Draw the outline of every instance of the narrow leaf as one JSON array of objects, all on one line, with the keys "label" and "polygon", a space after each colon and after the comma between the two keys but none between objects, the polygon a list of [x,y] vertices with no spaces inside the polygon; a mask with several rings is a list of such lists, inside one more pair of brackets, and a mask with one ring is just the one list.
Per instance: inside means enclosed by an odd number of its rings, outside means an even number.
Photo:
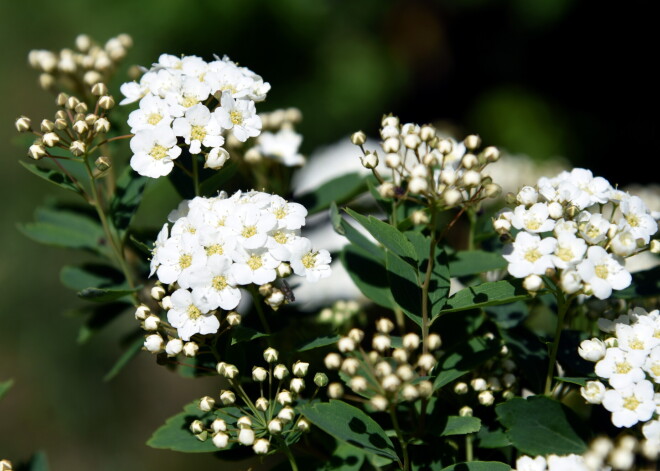
[{"label": "narrow leaf", "polygon": [[422,323],[422,291],[418,271],[412,266],[393,253],[388,251],[386,257],[387,274],[393,298],[407,316],[421,327]]},{"label": "narrow leaf", "polygon": [[79,267],[71,266],[63,266],[60,272],[60,280],[65,287],[78,291],[88,288],[113,289],[121,288],[125,288],[123,274],[111,266],[102,264],[86,264]]},{"label": "narrow leaf", "polygon": [[243,342],[251,341],[251,340],[267,336],[267,334],[263,333],[242,325],[238,325],[233,327],[230,332],[232,337],[231,344],[232,345]]},{"label": "narrow leaf", "polygon": [[481,425],[481,420],[476,417],[449,416],[446,423],[440,433],[441,436],[462,435],[479,432]]},{"label": "narrow leaf", "polygon": [[149,179],[138,174],[128,165],[118,179],[115,193],[110,204],[110,217],[115,228],[119,230],[121,237],[125,234],[142,199],[144,188]]},{"label": "narrow leaf", "polygon": [[66,174],[53,169],[47,169],[39,167],[37,165],[29,163],[23,161],[19,161],[20,164],[29,171],[40,178],[59,187],[75,193],[80,194],[80,190]]},{"label": "narrow leaf", "polygon": [[396,228],[389,224],[379,220],[372,216],[364,216],[346,207],[346,212],[361,224],[373,237],[387,248],[404,259],[407,258],[413,260],[417,259],[417,253],[414,247],[404,234]]},{"label": "narrow leaf", "polygon": [[489,306],[509,303],[528,298],[529,294],[522,287],[518,281],[513,282],[501,281],[484,283],[477,286],[465,288],[456,293],[447,300],[447,302],[438,313],[439,316],[445,313],[485,307]]},{"label": "narrow leaf", "polygon": [[510,471],[512,468],[507,464],[499,462],[489,461],[472,461],[470,462],[458,463],[442,469],[441,471]]},{"label": "narrow leaf", "polygon": [[298,348],[297,347],[297,352],[302,352],[318,348],[324,347],[335,344],[340,338],[339,334],[334,336],[328,336],[320,337],[304,344]]},{"label": "narrow leaf", "polygon": [[377,304],[386,308],[393,309],[395,305],[387,280],[387,276],[383,276],[386,271],[384,263],[374,257],[369,253],[355,246],[347,245],[343,249],[340,255],[342,263],[353,281],[363,294]]},{"label": "narrow leaf", "polygon": [[296,198],[297,202],[308,208],[308,214],[312,215],[329,208],[332,203],[341,204],[349,201],[359,194],[365,191],[367,187],[364,177],[356,173],[350,173],[333,179],[325,183],[311,192],[302,195]]},{"label": "narrow leaf", "polygon": [[139,289],[108,289],[90,288],[86,288],[78,292],[78,296],[88,301],[103,303],[120,299],[137,291]]},{"label": "narrow leaf", "polygon": [[379,455],[394,460],[399,461],[392,442],[380,425],[359,409],[339,400],[330,400],[330,403],[319,403],[307,404],[301,408],[301,413],[314,424],[327,433],[337,439],[364,450],[369,453]]},{"label": "narrow leaf", "polygon": [[331,220],[334,228],[337,233],[344,236],[355,245],[367,252],[376,259],[384,262],[385,251],[383,248],[376,245],[364,235],[354,227],[340,214],[336,205],[332,202],[330,209]]},{"label": "narrow leaf", "polygon": [[471,251],[460,251],[449,255],[449,269],[452,277],[459,277],[481,273],[492,270],[501,269],[506,267],[507,263],[500,253],[478,250],[473,250]]}]

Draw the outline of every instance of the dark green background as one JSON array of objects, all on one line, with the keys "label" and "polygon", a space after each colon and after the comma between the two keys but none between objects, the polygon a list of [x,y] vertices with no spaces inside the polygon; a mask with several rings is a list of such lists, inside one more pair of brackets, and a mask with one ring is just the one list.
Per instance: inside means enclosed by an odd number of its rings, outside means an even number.
[{"label": "dark green background", "polygon": [[132,35],[136,43],[125,63],[148,65],[162,53],[228,56],[260,74],[274,86],[261,110],[293,105],[303,110],[304,152],[335,141],[360,128],[375,136],[381,114],[392,111],[406,121],[439,121],[462,132],[479,132],[487,143],[540,159],[562,156],[619,184],[655,182],[656,176],[648,170],[657,152],[652,138],[657,129],[655,78],[648,70],[655,57],[654,18],[646,1],[602,2],[569,0],[333,1],[288,0],[194,1],[136,0],[105,1],[62,1],[0,2],[1,106],[0,140],[3,144],[0,177],[2,216],[0,271],[2,302],[0,310],[0,380],[13,377],[17,384],[0,406],[0,457],[22,461],[38,448],[48,452],[53,470],[172,470],[206,463],[208,468],[219,467],[211,456],[187,456],[152,450],[143,445],[152,430],[194,397],[215,393],[216,382],[182,380],[156,367],[146,353],[113,382],[106,384],[100,380],[120,351],[113,341],[135,323],[125,318],[88,345],[75,345],[79,320],[62,316],[65,309],[77,303],[72,293],[59,287],[59,266],[79,260],[75,254],[41,247],[21,237],[15,223],[29,221],[33,209],[53,189],[28,174],[15,161],[24,158],[25,150],[14,145],[13,119],[24,113],[37,121],[54,113],[51,97],[36,87],[36,73],[28,68],[26,58],[29,49],[72,47],[75,36],[83,31],[103,41],[123,31]]}]

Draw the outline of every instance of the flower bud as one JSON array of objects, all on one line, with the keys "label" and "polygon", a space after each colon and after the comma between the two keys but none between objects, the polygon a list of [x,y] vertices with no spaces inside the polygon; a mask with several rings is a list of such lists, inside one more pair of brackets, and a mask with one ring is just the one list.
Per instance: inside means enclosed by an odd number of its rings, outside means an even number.
[{"label": "flower bud", "polygon": [[288,405],[292,403],[293,401],[293,397],[290,391],[286,390],[283,390],[278,393],[276,398],[277,402],[284,406],[284,405]]},{"label": "flower bud", "polygon": [[107,133],[110,129],[110,125],[109,121],[105,118],[101,116],[94,124],[94,132],[98,134],[100,134]]},{"label": "flower bud", "polygon": [[417,388],[421,397],[425,397],[426,398],[430,397],[433,393],[433,383],[427,380],[423,380],[425,381],[422,381],[417,384]]},{"label": "flower bud", "polygon": [[413,177],[409,182],[408,188],[411,193],[415,194],[419,194],[428,191],[428,181],[424,178]]},{"label": "flower bud", "polygon": [[382,380],[381,385],[387,391],[393,392],[397,390],[401,384],[399,377],[393,374],[385,376]]},{"label": "flower bud", "polygon": [[240,325],[242,318],[240,314],[236,312],[232,311],[227,314],[226,318],[228,325],[233,326],[235,326]]},{"label": "flower bud", "polygon": [[505,386],[505,387],[510,388],[516,381],[516,376],[511,373],[506,373],[502,376],[502,380]]},{"label": "flower bud", "polygon": [[376,330],[381,333],[386,334],[390,333],[394,328],[394,324],[393,323],[390,319],[384,318],[380,318],[380,319],[376,321]]},{"label": "flower bud", "polygon": [[487,382],[482,378],[474,378],[470,383],[472,387],[475,391],[483,391],[487,389]]},{"label": "flower bud", "polygon": [[273,310],[277,310],[285,301],[285,296],[281,290],[274,288],[268,297],[266,297],[265,302],[270,305]]},{"label": "flower bud", "polygon": [[203,423],[199,420],[194,420],[189,427],[191,432],[196,435],[200,434],[204,431],[204,427]]},{"label": "flower bud", "polygon": [[364,332],[361,330],[357,328],[353,328],[348,332],[347,336],[357,344],[358,344],[363,340],[364,336]]},{"label": "flower bud", "polygon": [[388,405],[388,401],[384,396],[380,395],[375,395],[370,399],[370,403],[375,410],[379,411],[383,411],[387,409]]},{"label": "flower bud", "polygon": [[426,371],[430,371],[436,364],[436,361],[433,355],[429,353],[425,353],[425,354],[420,355],[418,359],[418,366],[422,369]]},{"label": "flower bud", "polygon": [[255,439],[255,435],[253,430],[249,428],[241,428],[238,435],[238,440],[240,444],[247,446],[249,446],[253,444]]},{"label": "flower bud", "polygon": [[352,390],[359,393],[365,391],[367,388],[367,382],[365,378],[361,376],[354,376],[354,377],[350,379],[349,384]]},{"label": "flower bud", "polygon": [[595,404],[601,404],[605,394],[606,390],[605,386],[599,381],[587,381],[584,387],[580,387],[580,392],[582,396],[588,403]]},{"label": "flower bud", "polygon": [[34,144],[29,147],[29,149],[27,155],[33,159],[35,160],[39,160],[45,156],[47,155],[47,153],[43,145],[38,144]]},{"label": "flower bud", "polygon": [[597,362],[604,358],[607,349],[604,342],[596,338],[589,340],[585,340],[580,343],[578,350],[578,354],[584,359],[588,361]]},{"label": "flower bud", "polygon": [[404,363],[408,361],[408,353],[405,349],[401,348],[397,348],[392,351],[392,358],[396,361],[400,363]]},{"label": "flower bud", "polygon": [[319,372],[315,374],[314,378],[314,382],[317,387],[323,387],[327,386],[328,382],[329,382],[328,377],[325,373]]},{"label": "flower bud", "polygon": [[650,241],[650,251],[651,253],[656,254],[660,253],[660,240],[655,239]]},{"label": "flower bud", "polygon": [[523,282],[523,287],[528,291],[532,292],[536,292],[542,289],[544,285],[543,279],[538,275],[533,274],[526,277]]},{"label": "flower bud", "polygon": [[252,426],[252,422],[249,416],[241,416],[237,421],[237,427],[240,429],[249,428]]},{"label": "flower bud", "polygon": [[28,117],[24,116],[22,116],[16,120],[15,125],[17,131],[23,133],[23,132],[27,132],[31,130],[31,121]]},{"label": "flower bud", "polygon": [[342,337],[338,342],[337,346],[338,346],[339,351],[343,353],[353,351],[355,348],[355,344],[354,340],[348,337]]},{"label": "flower bud", "polygon": [[382,198],[391,198],[395,196],[395,191],[396,187],[395,186],[392,182],[387,182],[387,181],[379,185],[377,189],[379,194]]},{"label": "flower bud", "polygon": [[364,167],[368,169],[372,169],[376,167],[377,166],[379,161],[376,153],[372,153],[368,152],[363,156],[361,158],[361,162],[363,166]]},{"label": "flower bud", "polygon": [[115,102],[114,98],[110,95],[105,95],[101,97],[100,96],[98,103],[100,107],[106,110],[108,110],[114,107],[115,106]]},{"label": "flower bud", "polygon": [[82,141],[77,140],[72,142],[69,148],[69,150],[73,155],[78,157],[83,155],[86,151],[86,144]]},{"label": "flower bud", "polygon": [[144,346],[146,350],[152,353],[158,353],[162,350],[164,342],[161,336],[157,334],[148,335],[145,339]]},{"label": "flower bud", "polygon": [[409,134],[404,137],[403,143],[404,141],[404,146],[409,149],[417,149],[421,143],[421,140],[419,136],[415,134]]},{"label": "flower bud", "polygon": [[68,128],[68,123],[66,119],[62,118],[58,118],[54,121],[54,125],[55,129],[60,130],[64,130]]},{"label": "flower bud", "polygon": [[377,377],[383,377],[391,374],[392,372],[392,368],[388,361],[381,361],[376,364],[374,368]]},{"label": "flower bud", "polygon": [[294,409],[288,406],[284,407],[283,407],[277,415],[277,418],[281,420],[284,424],[285,423],[289,422],[294,419],[295,413]]},{"label": "flower bud", "polygon": [[262,367],[254,367],[252,371],[252,379],[257,382],[262,382],[266,380],[268,376],[268,371]]},{"label": "flower bud", "polygon": [[154,331],[158,329],[160,323],[160,319],[159,317],[152,314],[152,315],[147,316],[144,320],[143,325],[144,330],[150,331]]},{"label": "flower bud", "polygon": [[183,348],[183,352],[186,357],[191,357],[191,358],[196,356],[199,349],[199,347],[196,342],[189,341],[184,344]]},{"label": "flower bud", "polygon": [[472,408],[468,406],[463,406],[459,411],[459,416],[464,417],[471,417],[473,416],[473,412]]},{"label": "flower bud", "polygon": [[172,339],[166,344],[165,349],[166,353],[170,356],[175,356],[182,352],[183,348],[183,341],[180,339]]},{"label": "flower bud", "polygon": [[351,135],[351,142],[355,145],[359,146],[363,145],[366,141],[366,137],[365,133],[361,131],[357,131]]},{"label": "flower bud", "polygon": [[385,164],[388,168],[395,169],[401,166],[401,157],[396,153],[388,153],[385,158]]},{"label": "flower bud", "polygon": [[269,347],[264,351],[263,356],[264,360],[268,363],[273,363],[277,362],[279,356],[279,352],[275,349],[271,347]]},{"label": "flower bud", "polygon": [[383,352],[391,347],[391,340],[388,335],[380,334],[375,334],[372,340],[372,347],[379,352]]},{"label": "flower bud", "polygon": [[46,147],[53,147],[57,145],[60,141],[59,137],[56,133],[52,132],[48,132],[42,137],[43,143],[44,143]]},{"label": "flower bud", "polygon": [[470,150],[474,150],[478,148],[481,144],[481,140],[479,136],[477,135],[468,135],[464,140],[464,144],[467,149]]},{"label": "flower bud", "polygon": [[455,384],[454,388],[454,392],[459,395],[463,395],[467,393],[468,391],[468,385],[464,382],[459,382]]},{"label": "flower bud", "polygon": [[91,93],[95,96],[103,96],[108,94],[108,87],[103,83],[97,83],[93,85],[91,89]]},{"label": "flower bud", "polygon": [[484,186],[484,193],[486,197],[491,198],[495,198],[499,196],[501,194],[502,190],[501,186],[497,184],[493,183],[489,183]]},{"label": "flower bud", "polygon": [[484,149],[483,154],[485,158],[488,162],[494,162],[498,160],[499,160],[500,154],[499,150],[495,147],[493,146],[489,146]]},{"label": "flower bud", "polygon": [[268,430],[270,434],[280,434],[283,428],[283,424],[281,420],[277,418],[271,420],[268,424]]},{"label": "flower bud", "polygon": [[307,374],[309,366],[309,363],[300,361],[296,361],[293,365],[292,368],[294,376],[303,377]]},{"label": "flower bud", "polygon": [[281,380],[288,376],[289,372],[286,366],[282,364],[279,364],[275,366],[273,375],[276,379]]},{"label": "flower bud", "polygon": [[414,370],[411,366],[407,364],[404,364],[399,366],[396,370],[396,375],[403,381],[410,381],[414,378],[415,374]]},{"label": "flower bud", "polygon": [[255,402],[255,407],[260,411],[265,411],[268,409],[269,405],[269,400],[264,397],[259,397]]},{"label": "flower bud", "polygon": [[478,165],[478,158],[473,154],[468,153],[463,156],[463,157],[461,161],[461,165],[466,169],[471,169],[477,165]]},{"label": "flower bud", "polygon": [[261,438],[256,440],[253,446],[253,451],[257,454],[267,454],[269,450],[270,443],[267,439],[263,438]]},{"label": "flower bud", "polygon": [[474,187],[478,186],[481,182],[481,174],[474,170],[469,170],[463,174],[462,180],[463,184],[467,187]]},{"label": "flower bud", "polygon": [[344,393],[344,389],[341,383],[335,382],[328,384],[328,389],[327,391],[328,397],[336,399],[342,397]]},{"label": "flower bud", "polygon": [[387,138],[382,144],[382,146],[383,150],[387,153],[396,153],[398,152],[400,148],[400,143],[401,145],[399,138],[395,137],[390,137],[392,138]]},{"label": "flower bud", "polygon": [[224,367],[224,372],[223,376],[228,379],[232,379],[236,377],[239,373],[238,369],[235,365],[231,364],[226,364],[225,369]]},{"label": "flower bud", "polygon": [[459,203],[462,199],[462,195],[460,191],[454,188],[450,188],[445,191],[443,195],[444,200],[447,206],[453,206]]},{"label": "flower bud", "polygon": [[214,445],[215,446],[221,449],[227,447],[229,438],[229,437],[230,436],[223,432],[218,432],[212,436],[212,441]]},{"label": "flower bud", "polygon": [[11,462],[12,461],[6,460],[8,459],[4,459],[0,461],[0,471],[11,471],[13,470],[13,466]]},{"label": "flower bud", "polygon": [[231,405],[235,403],[236,397],[234,392],[229,390],[222,390],[219,397],[223,405]]},{"label": "flower bud", "polygon": [[356,374],[357,371],[359,367],[359,361],[355,358],[346,358],[342,363],[341,367],[341,371],[347,374],[352,376],[352,375]]},{"label": "flower bud", "polygon": [[418,348],[420,341],[420,339],[418,335],[414,333],[408,333],[403,337],[402,342],[404,348],[410,350],[414,350]]},{"label": "flower bud", "polygon": [[281,278],[286,278],[288,277],[292,274],[292,270],[290,264],[286,262],[281,262],[276,269],[277,276]]},{"label": "flower bud", "polygon": [[213,409],[215,405],[215,401],[212,397],[208,396],[203,396],[205,397],[202,397],[199,403],[199,407],[201,411],[205,412],[209,412]]},{"label": "flower bud", "polygon": [[297,427],[297,428],[302,431],[305,432],[309,431],[310,428],[310,424],[306,419],[302,418],[298,420]]},{"label": "flower bud", "polygon": [[334,353],[330,353],[325,357],[324,362],[326,368],[330,370],[338,369],[342,363],[342,362],[341,358],[339,354],[332,352]]},{"label": "flower bud", "polygon": [[437,350],[442,344],[441,338],[438,334],[434,333],[432,333],[428,335],[427,340],[428,349],[431,351]]},{"label": "flower bud", "polygon": [[290,388],[294,393],[298,394],[301,392],[305,389],[305,384],[304,379],[303,379],[299,377],[296,377],[291,379],[290,384]]},{"label": "flower bud", "polygon": [[39,84],[41,88],[45,90],[49,90],[52,89],[55,84],[55,79],[53,75],[48,73],[43,73],[39,75]]},{"label": "flower bud", "polygon": [[386,126],[393,126],[398,127],[400,122],[398,117],[390,115],[386,115],[388,116],[383,116],[381,123],[381,126],[385,127]]},{"label": "flower bud", "polygon": [[487,391],[483,391],[478,394],[478,400],[481,405],[486,406],[491,406],[494,402],[494,397],[492,393],[490,391],[486,390]]}]

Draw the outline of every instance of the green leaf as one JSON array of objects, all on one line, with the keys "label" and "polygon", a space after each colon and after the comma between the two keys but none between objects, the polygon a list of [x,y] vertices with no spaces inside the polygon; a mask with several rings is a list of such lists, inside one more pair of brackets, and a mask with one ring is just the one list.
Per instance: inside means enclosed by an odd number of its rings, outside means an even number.
[{"label": "green leaf", "polygon": [[544,342],[542,342],[536,334],[532,332],[523,325],[514,328],[504,329],[500,329],[500,333],[505,343],[509,349],[516,364],[521,372],[520,376],[521,380],[526,387],[533,391],[541,391],[545,382],[545,375],[548,365],[548,349]]},{"label": "green leaf", "polygon": [[63,266],[60,272],[60,280],[64,286],[74,290],[79,291],[92,287],[103,289],[114,289],[126,287],[123,274],[111,266],[100,264],[85,264],[79,267],[73,266]]},{"label": "green leaf", "polygon": [[[450,289],[450,274],[448,266],[446,253],[440,246],[436,246],[434,266],[431,275],[429,289],[429,310],[431,318],[436,315],[444,305],[448,297]],[[417,260],[420,261],[418,266],[420,287],[421,287],[425,279],[428,261],[430,253],[431,241],[430,237],[425,236],[418,232],[408,231],[405,234],[414,247],[417,254]]]},{"label": "green leaf", "polygon": [[152,253],[152,249],[145,243],[136,238],[133,234],[129,234],[129,239],[133,245],[145,254],[150,257],[151,257]]},{"label": "green leaf", "polygon": [[554,379],[558,381],[564,382],[577,385],[585,388],[586,382],[590,380],[590,378],[570,377],[555,377]]},{"label": "green leaf", "polygon": [[39,208],[36,212],[36,222],[24,224],[18,228],[28,237],[37,242],[60,247],[92,250],[97,253],[103,254],[107,252],[104,232],[101,226],[94,220],[82,214],[68,210],[55,208]]},{"label": "green leaf", "polygon": [[386,276],[383,276],[386,270],[383,263],[368,252],[351,245],[346,245],[340,254],[341,262],[353,281],[363,294],[377,304],[386,308],[394,309],[395,305]]},{"label": "green leaf", "polygon": [[510,471],[512,468],[507,464],[499,462],[489,461],[472,461],[470,462],[458,463],[442,469],[441,471]]},{"label": "green leaf", "polygon": [[267,334],[263,333],[242,325],[238,325],[234,327],[233,326],[230,332],[232,337],[231,345],[234,345],[238,343],[251,341],[251,340],[267,336]]},{"label": "green leaf", "polygon": [[325,183],[311,192],[302,195],[295,200],[306,207],[310,215],[320,212],[329,208],[332,203],[341,204],[349,201],[367,189],[365,178],[357,173],[350,173],[333,179]]},{"label": "green leaf", "polygon": [[412,244],[405,236],[405,235],[396,228],[389,224],[379,220],[372,216],[364,216],[346,207],[346,212],[362,225],[371,235],[385,247],[404,259],[406,258],[416,260],[417,256],[417,252]]},{"label": "green leaf", "polygon": [[326,336],[317,338],[311,341],[304,344],[298,348],[297,347],[297,352],[302,352],[318,348],[324,347],[335,344],[340,338],[339,334],[332,336]]},{"label": "green leaf", "polygon": [[554,454],[562,455],[573,454],[582,454],[587,450],[587,446],[578,430],[579,419],[567,408],[560,403],[544,396],[532,396],[526,399],[514,398],[496,406],[496,412],[499,420],[507,430],[507,435],[515,448],[524,453],[532,456]]},{"label": "green leaf", "polygon": [[470,251],[460,251],[449,255],[449,269],[452,277],[459,277],[477,274],[492,270],[501,269],[506,267],[507,263],[500,253],[476,250]]},{"label": "green leaf", "polygon": [[165,424],[156,430],[146,444],[152,448],[167,449],[175,451],[192,453],[215,452],[219,450],[214,446],[210,437],[205,441],[198,440],[192,433],[189,428],[191,423],[198,419],[208,423],[214,418],[214,414],[207,412],[202,412],[198,406],[198,401],[195,401],[185,406],[183,412],[177,414],[167,419]]},{"label": "green leaf", "polygon": [[473,370],[479,365],[498,354],[500,348],[497,342],[486,342],[483,338],[476,337],[467,342],[459,344],[455,350],[449,352],[441,358],[435,369],[438,373],[434,383],[434,390],[439,389]]},{"label": "green leaf", "polygon": [[327,433],[339,440],[362,449],[367,452],[385,457],[394,460],[399,461],[392,442],[380,425],[359,409],[339,400],[330,400],[330,403],[319,403],[307,404],[300,409],[301,413],[314,424]]},{"label": "green leaf", "polygon": [[522,287],[521,283],[517,280],[513,282],[502,280],[503,281],[489,282],[477,286],[465,288],[459,291],[449,298],[447,302],[439,312],[438,315],[450,312],[454,312],[502,304],[510,303],[528,298],[529,294]]},{"label": "green leaf", "polygon": [[497,428],[491,431],[486,427],[482,427],[477,435],[478,441],[478,446],[481,448],[487,448],[491,449],[496,448],[503,448],[511,445],[511,443],[503,429]]},{"label": "green leaf", "polygon": [[338,446],[333,452],[329,460],[319,463],[319,460],[315,460],[317,465],[309,471],[358,471],[360,470],[365,459],[365,452],[359,448],[343,442],[339,442]]},{"label": "green leaf", "polygon": [[144,340],[142,336],[140,336],[131,344],[127,347],[112,367],[106,374],[103,378],[103,381],[107,382],[113,379],[132,359],[136,357],[141,350],[144,343]]},{"label": "green leaf", "polygon": [[52,169],[47,169],[39,167],[36,165],[22,161],[18,162],[29,171],[40,178],[53,184],[61,188],[80,194],[80,190],[65,173]]},{"label": "green leaf", "polygon": [[144,188],[149,178],[137,174],[130,166],[127,166],[118,179],[115,193],[110,203],[110,209],[109,214],[113,224],[122,239],[127,230],[133,217],[138,208],[141,201]]},{"label": "green leaf", "polygon": [[200,191],[201,195],[210,196],[214,196],[235,176],[237,169],[237,165],[233,164],[230,159],[221,169],[217,171],[211,176],[200,183]]},{"label": "green leaf", "polygon": [[407,316],[421,327],[423,319],[421,315],[422,311],[422,291],[418,271],[412,266],[393,253],[388,251],[386,254],[386,259],[387,275],[393,298]]},{"label": "green leaf", "polygon": [[89,301],[103,303],[120,299],[135,292],[139,289],[108,289],[90,288],[86,288],[77,293],[79,297]]},{"label": "green leaf", "polygon": [[10,390],[14,383],[14,379],[10,379],[2,382],[0,382],[0,399],[2,399],[7,393]]},{"label": "green leaf", "polygon": [[368,253],[374,258],[383,262],[384,263],[385,250],[383,248],[376,245],[348,222],[340,214],[336,205],[333,202],[330,207],[330,214],[333,227],[337,233],[344,236],[356,246],[362,249]]},{"label": "green leaf", "polygon": [[481,421],[479,418],[475,417],[449,416],[446,423],[440,433],[441,436],[462,435],[478,432],[481,428]]},{"label": "green leaf", "polygon": [[48,464],[47,458],[45,452],[40,451],[36,453],[31,457],[29,471],[49,471],[50,468]]}]

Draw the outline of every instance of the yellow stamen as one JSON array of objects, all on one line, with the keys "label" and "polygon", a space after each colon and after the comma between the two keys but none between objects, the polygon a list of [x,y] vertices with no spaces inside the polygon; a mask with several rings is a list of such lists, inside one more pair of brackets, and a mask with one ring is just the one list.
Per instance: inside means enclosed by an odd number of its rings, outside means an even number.
[{"label": "yellow stamen", "polygon": [[203,126],[193,125],[191,131],[191,138],[192,140],[196,140],[203,141],[207,133]]},{"label": "yellow stamen", "polygon": [[214,289],[220,291],[226,288],[228,285],[224,276],[217,276],[212,279],[212,285]]},{"label": "yellow stamen", "polygon": [[607,279],[607,278],[609,274],[608,267],[605,265],[597,265],[595,268],[595,275],[602,279]]},{"label": "yellow stamen", "polygon": [[159,144],[155,144],[152,148],[149,154],[153,159],[157,160],[161,160],[167,156],[168,155],[167,150],[168,149]]},{"label": "yellow stamen", "polygon": [[223,255],[224,251],[223,246],[219,244],[215,244],[205,248],[207,256],[215,255],[213,254]]},{"label": "yellow stamen", "polygon": [[191,305],[188,306],[187,310],[187,314],[190,319],[195,320],[199,318],[202,314],[200,310],[195,306],[191,304]]},{"label": "yellow stamen", "polygon": [[615,363],[615,372],[618,374],[625,374],[629,373],[632,369],[632,365],[626,361],[619,363]]},{"label": "yellow stamen", "polygon": [[257,255],[253,255],[247,260],[247,265],[254,271],[262,267],[263,265],[263,261],[261,256]]},{"label": "yellow stamen", "polygon": [[230,118],[231,122],[235,125],[241,125],[243,121],[243,117],[241,112],[237,110],[234,110],[230,112]]},{"label": "yellow stamen", "polygon": [[150,125],[155,125],[159,123],[162,119],[162,116],[158,113],[152,113],[150,114],[149,115],[147,121]]},{"label": "yellow stamen", "polygon": [[257,231],[255,226],[245,226],[241,234],[244,238],[249,238],[257,234]]},{"label": "yellow stamen", "polygon": [[635,396],[631,396],[623,399],[623,407],[632,411],[636,410],[637,408],[641,403]]},{"label": "yellow stamen", "polygon": [[179,265],[182,270],[187,268],[191,266],[192,262],[192,255],[188,254],[183,254],[182,256],[181,254],[179,261]]},{"label": "yellow stamen", "polygon": [[532,263],[537,261],[538,259],[542,257],[541,253],[536,248],[532,248],[526,252],[524,257],[526,261],[532,262]]},{"label": "yellow stamen", "polygon": [[310,252],[309,252],[302,257],[301,261],[304,267],[308,269],[314,268],[315,264],[316,253]]}]

